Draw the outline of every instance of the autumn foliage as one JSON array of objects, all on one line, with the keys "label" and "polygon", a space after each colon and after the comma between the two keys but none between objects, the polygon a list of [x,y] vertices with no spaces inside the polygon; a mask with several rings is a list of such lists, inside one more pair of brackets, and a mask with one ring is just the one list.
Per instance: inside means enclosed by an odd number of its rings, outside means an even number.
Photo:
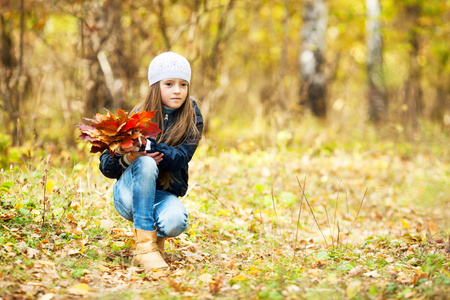
[{"label": "autumn foliage", "polygon": [[118,108],[117,117],[108,110],[106,115],[97,113],[93,119],[83,118],[93,123],[90,125],[84,124],[76,125],[82,132],[79,139],[85,142],[89,142],[92,144],[90,153],[102,152],[109,148],[109,154],[113,157],[117,150],[121,148],[127,148],[133,146],[145,145],[146,141],[145,137],[156,137],[161,131],[156,123],[151,123],[150,121],[156,113],[156,111],[143,111],[136,113],[128,113]]}]

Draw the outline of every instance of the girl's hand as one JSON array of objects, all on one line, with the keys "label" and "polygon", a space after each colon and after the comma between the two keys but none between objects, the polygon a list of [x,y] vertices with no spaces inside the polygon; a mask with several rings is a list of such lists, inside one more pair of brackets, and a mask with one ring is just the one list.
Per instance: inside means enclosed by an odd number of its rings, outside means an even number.
[{"label": "girl's hand", "polygon": [[147,156],[149,156],[153,158],[156,162],[157,164],[161,161],[162,161],[164,153],[163,155],[163,153],[155,152],[153,153],[148,153]]},{"label": "girl's hand", "polygon": [[126,148],[119,147],[119,149],[115,151],[117,152],[115,153],[117,153],[121,155],[126,155],[126,154],[131,152],[135,152],[136,148],[136,146],[131,146],[129,147],[124,147]]},{"label": "girl's hand", "polygon": [[146,151],[135,152],[137,151],[130,151],[132,152],[128,152],[126,155],[127,160],[131,163],[135,161],[138,158],[142,156],[148,156],[153,158],[156,162],[157,164],[164,158],[162,158],[164,154],[159,152],[149,153],[144,152]]},{"label": "girl's hand", "polygon": [[128,151],[130,152],[126,152],[125,155],[126,161],[127,159],[130,164],[133,162],[138,158],[147,154],[146,153],[145,151],[140,152],[134,151]]}]

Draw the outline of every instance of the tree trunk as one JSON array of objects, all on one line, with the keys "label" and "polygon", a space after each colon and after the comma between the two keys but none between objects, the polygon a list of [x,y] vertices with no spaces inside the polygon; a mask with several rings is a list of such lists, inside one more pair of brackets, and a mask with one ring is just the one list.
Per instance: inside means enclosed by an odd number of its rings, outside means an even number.
[{"label": "tree trunk", "polygon": [[0,98],[3,100],[0,106],[7,114],[12,129],[7,129],[12,138],[13,146],[20,146],[22,138],[22,130],[20,126],[21,110],[23,103],[24,95],[30,86],[29,78],[23,71],[23,54],[24,14],[24,0],[20,1],[20,26],[19,55],[17,59],[14,53],[13,30],[12,22],[10,22],[0,13],[0,55],[1,59],[0,80]]},{"label": "tree trunk", "polygon": [[305,3],[303,18],[303,27],[301,32],[302,38],[302,48],[300,56],[300,68],[302,78],[300,92],[300,103],[308,105],[312,111],[314,115],[322,118],[326,117],[327,112],[326,95],[328,81],[326,76],[325,69],[326,32],[327,26],[328,9],[324,0],[309,0]]},{"label": "tree trunk", "polygon": [[[221,71],[224,51],[226,48],[226,44],[235,28],[229,29],[229,24],[233,11],[235,0],[229,0],[227,5],[221,10],[221,13],[217,21],[213,18],[208,19],[209,24],[205,26],[206,31],[203,31],[199,34],[206,34],[202,38],[207,42],[200,51],[203,51],[204,55],[201,55],[200,68],[203,73],[201,80],[203,80],[202,86],[196,90],[199,100],[206,99],[202,103],[202,112],[205,117],[204,132],[209,132],[209,120],[208,115],[216,110],[223,102],[219,101],[223,94],[223,89],[217,89],[217,83]],[[203,4],[203,10],[207,12],[214,10],[208,6],[208,2],[206,0]],[[211,26],[217,27],[217,30],[214,36],[211,36],[209,27]]]},{"label": "tree trunk", "polygon": [[403,114],[403,122],[406,127],[415,130],[418,124],[418,119],[422,116],[423,108],[421,81],[421,67],[418,60],[420,50],[419,35],[418,31],[419,25],[419,19],[421,11],[421,8],[419,4],[415,4],[406,6],[406,16],[409,30],[408,33],[408,40],[410,45],[409,58],[409,73],[404,86],[404,95],[402,108]]},{"label": "tree trunk", "polygon": [[380,15],[380,5],[379,0],[366,0],[367,17],[366,21],[367,41],[367,62],[368,84],[369,88],[368,92],[369,112],[370,120],[378,124],[385,117],[387,109],[387,99],[383,67],[383,39],[381,33],[381,27],[379,19]]},{"label": "tree trunk", "polygon": [[[85,48],[81,50],[85,55],[88,62],[85,71],[85,115],[90,116],[106,108],[110,109],[115,108],[119,108],[123,106],[123,94],[121,90],[122,82],[117,74],[126,73],[120,64],[115,62],[123,58],[123,50],[119,49],[122,35],[120,20],[121,3],[117,0],[113,0],[104,3],[103,7],[94,8],[91,10],[92,16],[87,20],[83,20],[81,34],[83,35],[80,39],[86,39],[87,43],[83,42]],[[110,52],[110,57],[106,56],[105,51]]]},{"label": "tree trunk", "polygon": [[435,101],[431,111],[431,116],[430,116],[432,120],[441,123],[446,123],[444,119],[447,111],[448,111],[450,102],[449,91],[448,85],[445,79],[446,75],[440,70],[438,78],[444,78],[444,80],[441,79],[436,82],[435,86],[436,92]]},{"label": "tree trunk", "polygon": [[[283,31],[283,35],[281,49],[280,61],[279,65],[278,78],[277,77],[278,86],[277,90],[278,98],[275,102],[276,107],[280,112],[287,113],[289,112],[286,102],[286,100],[288,97],[286,88],[284,83],[284,79],[286,75],[286,70],[288,58],[289,36],[288,37],[290,15],[289,14],[288,0],[285,0],[284,3]],[[278,123],[278,128],[281,128],[285,127],[285,118],[274,118]]]}]

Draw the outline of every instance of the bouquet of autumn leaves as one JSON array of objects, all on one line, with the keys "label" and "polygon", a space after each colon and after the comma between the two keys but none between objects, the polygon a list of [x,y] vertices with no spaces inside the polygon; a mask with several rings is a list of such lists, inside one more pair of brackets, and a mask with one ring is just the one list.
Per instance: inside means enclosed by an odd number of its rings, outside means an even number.
[{"label": "bouquet of autumn leaves", "polygon": [[133,146],[138,147],[145,146],[146,142],[145,137],[156,137],[161,131],[157,124],[149,122],[156,115],[156,111],[143,111],[135,113],[128,113],[119,109],[116,116],[109,111],[104,115],[97,113],[93,119],[83,118],[93,124],[89,125],[83,124],[77,126],[82,132],[79,139],[85,142],[89,142],[92,144],[90,153],[102,152],[108,148],[112,158],[118,150],[125,148],[129,148]]}]

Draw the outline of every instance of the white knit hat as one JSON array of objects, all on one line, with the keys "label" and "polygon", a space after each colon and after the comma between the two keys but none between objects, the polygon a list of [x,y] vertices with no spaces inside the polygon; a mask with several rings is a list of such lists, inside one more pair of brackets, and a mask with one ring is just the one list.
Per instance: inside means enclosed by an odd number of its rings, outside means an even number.
[{"label": "white knit hat", "polygon": [[190,84],[191,70],[190,65],[186,58],[180,55],[173,52],[164,52],[154,58],[151,62],[149,66],[148,73],[149,86],[161,80],[165,79],[174,78],[186,80]]}]

